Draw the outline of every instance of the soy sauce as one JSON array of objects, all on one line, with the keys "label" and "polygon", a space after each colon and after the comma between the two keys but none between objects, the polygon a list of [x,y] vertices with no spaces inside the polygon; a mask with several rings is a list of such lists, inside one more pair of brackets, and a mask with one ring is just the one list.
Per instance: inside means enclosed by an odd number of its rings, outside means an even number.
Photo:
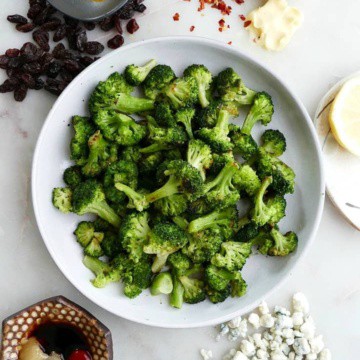
[{"label": "soy sauce", "polygon": [[65,360],[69,359],[74,353],[79,352],[86,353],[89,355],[83,359],[91,360],[90,351],[87,340],[81,332],[75,327],[71,325],[59,322],[49,322],[40,325],[32,331],[31,336],[35,337],[41,345],[45,353],[49,355],[53,352],[62,355]]}]

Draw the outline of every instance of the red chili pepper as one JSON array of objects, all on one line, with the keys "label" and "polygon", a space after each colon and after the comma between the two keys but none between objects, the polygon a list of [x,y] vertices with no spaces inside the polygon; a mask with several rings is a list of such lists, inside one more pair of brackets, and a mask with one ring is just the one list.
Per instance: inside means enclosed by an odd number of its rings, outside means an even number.
[{"label": "red chili pepper", "polygon": [[247,20],[246,19],[246,17],[242,14],[238,16],[240,17],[239,18],[243,21]]},{"label": "red chili pepper", "polygon": [[191,26],[190,28],[190,32],[193,32],[195,28],[195,26]]},{"label": "red chili pepper", "polygon": [[179,13],[175,13],[173,17],[174,22],[175,21],[179,21],[180,15]]},{"label": "red chili pepper", "polygon": [[246,21],[244,23],[244,28],[245,28],[251,25],[252,21],[250,20]]}]

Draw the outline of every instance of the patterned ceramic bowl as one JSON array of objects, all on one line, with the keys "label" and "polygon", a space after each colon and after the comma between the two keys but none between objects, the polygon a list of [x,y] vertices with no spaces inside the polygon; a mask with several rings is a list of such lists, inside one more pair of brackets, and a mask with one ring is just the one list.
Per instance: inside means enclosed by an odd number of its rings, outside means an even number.
[{"label": "patterned ceramic bowl", "polygon": [[56,322],[68,324],[74,327],[87,339],[90,352],[93,360],[113,360],[112,338],[110,330],[106,327],[87,311],[78,305],[61,296],[56,296],[39,302],[20,311],[5,319],[2,325],[2,339],[0,355],[0,360],[17,360],[21,347],[26,341],[33,329],[42,324],[50,322]]}]

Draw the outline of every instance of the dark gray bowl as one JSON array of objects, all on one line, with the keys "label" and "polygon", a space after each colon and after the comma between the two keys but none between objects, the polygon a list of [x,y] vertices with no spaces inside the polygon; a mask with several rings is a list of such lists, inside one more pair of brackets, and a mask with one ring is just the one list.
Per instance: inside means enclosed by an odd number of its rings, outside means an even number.
[{"label": "dark gray bowl", "polygon": [[128,0],[101,0],[103,1],[95,0],[48,0],[50,4],[63,13],[71,17],[84,21],[94,21],[110,15],[114,12],[120,9]]}]

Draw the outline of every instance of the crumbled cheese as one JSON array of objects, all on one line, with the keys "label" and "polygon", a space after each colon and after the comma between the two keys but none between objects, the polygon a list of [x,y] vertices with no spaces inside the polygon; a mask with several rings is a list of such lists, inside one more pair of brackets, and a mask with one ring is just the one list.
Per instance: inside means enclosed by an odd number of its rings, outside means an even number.
[{"label": "crumbled cheese", "polygon": [[308,341],[304,338],[296,338],[294,342],[293,347],[297,355],[304,355],[309,354],[311,350]]},{"label": "crumbled cheese", "polygon": [[256,348],[255,347],[250,341],[246,340],[242,340],[240,345],[240,349],[243,354],[249,357],[250,356],[254,356],[256,352]]},{"label": "crumbled cheese", "polygon": [[260,319],[259,315],[255,313],[251,313],[248,318],[248,322],[256,329],[258,329],[260,326]]},{"label": "crumbled cheese", "polygon": [[302,325],[304,321],[304,314],[301,312],[295,312],[292,314],[292,318],[294,327],[298,327]]},{"label": "crumbled cheese", "polygon": [[324,349],[324,351],[323,349],[319,355],[319,358],[317,359],[322,360],[331,360],[332,357],[330,351],[328,349]]},{"label": "crumbled cheese", "polygon": [[249,358],[244,354],[240,351],[237,351],[235,355],[232,360],[248,360]]},{"label": "crumbled cheese", "polygon": [[201,357],[202,355],[203,360],[209,360],[213,358],[213,355],[211,350],[209,350],[201,349],[200,352]]},{"label": "crumbled cheese", "polygon": [[274,317],[270,314],[265,314],[260,317],[260,324],[261,326],[266,328],[270,328],[274,326],[275,321]]},{"label": "crumbled cheese", "polygon": [[309,343],[310,343],[311,351],[316,354],[318,354],[324,349],[324,345],[323,336],[321,335],[319,335],[310,340]]},{"label": "crumbled cheese", "polygon": [[307,299],[303,293],[299,292],[295,294],[294,294],[292,302],[293,311],[296,312],[301,312],[308,315],[310,307]]},{"label": "crumbled cheese", "polygon": [[300,330],[304,335],[305,338],[310,339],[314,338],[316,329],[314,321],[312,317],[310,316],[308,316],[305,320],[303,324],[301,325]]},{"label": "crumbled cheese", "polygon": [[237,328],[239,327],[242,320],[242,317],[240,316],[238,316],[227,323],[228,327],[232,329]]},{"label": "crumbled cheese", "polygon": [[267,303],[264,301],[262,301],[258,307],[258,310],[261,315],[264,315],[269,313],[269,309]]}]

